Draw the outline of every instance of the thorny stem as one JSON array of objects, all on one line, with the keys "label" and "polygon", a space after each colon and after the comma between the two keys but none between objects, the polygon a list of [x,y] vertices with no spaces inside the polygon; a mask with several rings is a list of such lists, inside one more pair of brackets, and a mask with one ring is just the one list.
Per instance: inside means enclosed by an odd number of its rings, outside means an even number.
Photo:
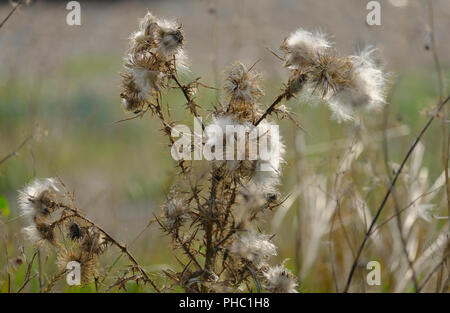
[{"label": "thorny stem", "polygon": [[197,110],[197,105],[189,95],[187,91],[187,87],[181,84],[174,73],[173,75],[172,73],[171,77],[182,91],[185,98],[186,98],[187,102],[187,104],[193,115],[194,115],[201,125],[203,130],[205,130],[205,126],[204,125],[201,121],[199,117],[200,117]]},{"label": "thorny stem", "polygon": [[[213,213],[216,203],[217,186],[222,179],[218,169],[213,171],[211,188],[210,193],[206,223],[205,227],[206,245],[205,264],[204,269],[207,273],[213,270],[214,257],[217,245],[213,245]],[[204,130],[204,124],[199,120],[199,116],[195,104],[187,92],[186,87],[181,84],[174,74],[171,77],[182,91],[187,101],[192,114],[200,121],[200,122]],[[170,132],[171,129],[163,114],[159,105],[157,105],[155,110],[157,115],[163,124],[165,133],[167,134],[172,145],[174,144],[174,140]],[[181,245],[191,260],[195,263],[197,267],[202,268],[194,256],[177,235],[176,239]],[[203,210],[197,193],[189,177],[188,178],[189,184],[200,211]],[[275,108],[278,103],[285,97],[285,93],[272,105],[272,109],[269,108],[265,115],[266,116],[270,114]],[[186,177],[187,175],[187,170],[181,160],[179,166]],[[233,230],[229,233],[230,237],[234,232]],[[229,238],[229,235],[224,238]]]},{"label": "thorny stem", "polygon": [[185,252],[189,257],[196,265],[199,269],[202,269],[201,265],[200,265],[195,257],[190,250],[186,245],[181,239],[177,233],[176,235],[176,239],[178,242],[183,248]]},{"label": "thorny stem", "polygon": [[250,272],[253,279],[258,293],[261,293],[262,288],[261,287],[261,283],[260,283],[258,278],[255,272],[251,266],[249,265],[246,266],[249,271]]},{"label": "thorny stem", "polygon": [[239,223],[238,227],[234,228],[231,229],[219,242],[215,245],[214,250],[218,250],[221,245],[226,241],[234,234],[240,229],[241,225]]},{"label": "thorny stem", "polygon": [[12,9],[6,17],[0,24],[0,28],[2,28],[7,21],[22,4],[23,4],[24,0],[19,0],[19,2],[16,2],[18,3],[14,5]]},{"label": "thorny stem", "polygon": [[207,271],[211,270],[212,264],[213,263],[214,249],[212,244],[213,218],[213,212],[215,208],[216,202],[217,186],[223,177],[219,174],[219,169],[215,169],[213,173],[212,178],[212,183],[211,187],[209,203],[207,215],[206,227],[205,232],[206,230],[206,249],[205,268]]},{"label": "thorny stem", "polygon": [[255,127],[259,125],[265,118],[273,112],[278,104],[286,97],[288,93],[287,92],[283,92],[283,93],[279,95],[271,105],[263,114],[254,124]]},{"label": "thorny stem", "polygon": [[390,186],[385,195],[382,202],[379,207],[374,218],[373,219],[369,228],[366,233],[364,238],[359,248],[351,268],[344,291],[344,293],[347,293],[350,287],[350,285],[360,257],[364,248],[379,217],[396,183],[407,161],[416,147],[420,140],[435,118],[441,111],[445,105],[450,99],[450,95],[445,101],[441,102],[436,111],[430,118],[412,144],[402,162],[391,183]]},{"label": "thorny stem", "polygon": [[[211,265],[211,259],[213,250],[211,249],[212,233],[212,221],[208,221],[205,229],[207,237],[207,244],[205,265],[205,269],[209,270]],[[178,164],[183,174],[187,179],[191,190],[197,205],[199,211],[201,211],[202,207],[198,193],[196,187],[194,187],[188,174],[188,170],[184,165],[183,160],[180,160]],[[164,131],[169,138],[171,145],[175,144],[175,141],[171,134],[171,130],[170,125],[167,121],[162,112],[158,100],[158,103],[155,109],[156,113],[158,117],[161,121],[164,127]],[[183,248],[185,252],[188,256],[195,264],[199,269],[202,269],[201,265],[200,265],[187,246],[182,242],[181,238],[176,233],[176,239]],[[172,74],[172,78],[182,90],[185,97],[190,104],[192,104],[192,101],[185,89],[179,82],[177,78]],[[194,103],[194,105],[191,109],[193,114],[198,118]],[[161,226],[163,224],[159,223]]]}]

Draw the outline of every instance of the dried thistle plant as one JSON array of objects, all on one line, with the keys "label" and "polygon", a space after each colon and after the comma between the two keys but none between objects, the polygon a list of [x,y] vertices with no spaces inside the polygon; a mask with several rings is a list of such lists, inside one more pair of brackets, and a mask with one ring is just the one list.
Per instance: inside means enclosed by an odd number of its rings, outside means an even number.
[{"label": "dried thistle plant", "polygon": [[[197,80],[182,84],[178,77],[179,71],[188,71],[188,61],[183,47],[185,36],[179,22],[158,18],[148,12],[139,24],[138,30],[131,35],[122,75],[122,89],[120,95],[124,110],[134,115],[126,120],[141,116],[149,111],[160,121],[171,146],[175,146],[176,138],[169,108],[163,108],[161,98],[163,93],[175,88],[180,89],[186,100],[186,109],[202,127],[206,137],[198,142],[202,150],[225,157],[207,161],[208,174],[199,176],[193,161],[180,158],[177,162],[180,172],[162,207],[162,213],[156,219],[162,229],[172,240],[172,247],[180,265],[180,270],[167,269],[164,273],[170,282],[159,289],[125,246],[113,238],[99,226],[80,213],[74,204],[73,196],[66,192],[62,194],[56,181],[51,179],[34,182],[22,191],[19,201],[22,211],[30,224],[23,231],[36,245],[48,245],[57,251],[60,271],[49,283],[47,290],[51,289],[64,272],[68,262],[77,261],[82,265],[82,282],[97,281],[98,258],[108,250],[110,246],[115,246],[128,256],[132,266],[111,287],[124,288],[126,282],[132,280],[151,284],[156,291],[169,291],[178,286],[189,292],[208,292],[261,291],[289,293],[298,291],[299,280],[285,267],[286,261],[273,265],[269,259],[277,254],[277,247],[272,243],[273,234],[264,234],[260,229],[264,213],[278,209],[283,200],[279,190],[285,147],[281,137],[270,130],[275,123],[265,119],[273,113],[291,117],[288,109],[280,102],[291,99],[302,92],[308,92],[326,100],[337,121],[354,120],[357,109],[377,110],[384,103],[385,76],[371,58],[372,49],[364,50],[360,55],[339,57],[323,34],[316,34],[300,29],[285,39],[281,46],[286,67],[290,74],[282,92],[266,110],[260,102],[264,92],[261,86],[261,75],[253,68],[236,61],[226,71],[225,100],[216,107],[208,123],[203,124],[196,98],[199,87],[208,87]],[[230,126],[250,135],[245,138],[243,151],[234,151],[235,136],[222,136]],[[252,148],[261,142],[271,142],[267,157],[251,157]]]}]

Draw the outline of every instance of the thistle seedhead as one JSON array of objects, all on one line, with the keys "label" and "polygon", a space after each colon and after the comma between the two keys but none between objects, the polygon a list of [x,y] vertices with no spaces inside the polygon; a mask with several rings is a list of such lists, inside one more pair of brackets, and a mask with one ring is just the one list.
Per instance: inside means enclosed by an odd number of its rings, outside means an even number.
[{"label": "thistle seedhead", "polygon": [[189,207],[188,203],[186,199],[180,198],[172,198],[165,203],[164,209],[165,217],[167,226],[171,229],[177,228],[181,226],[184,221],[189,217]]},{"label": "thistle seedhead", "polygon": [[333,45],[326,39],[326,35],[320,32],[312,33],[300,28],[298,30],[290,34],[282,43],[281,48],[286,54],[285,61],[285,66],[291,69],[302,69],[313,64],[317,57],[325,53]]},{"label": "thistle seedhead", "polygon": [[89,254],[98,255],[104,252],[107,247],[108,243],[108,238],[104,234],[104,233],[99,230],[94,226],[89,226],[86,230],[81,243],[81,249]]},{"label": "thistle seedhead", "polygon": [[155,39],[155,35],[157,28],[157,18],[153,16],[150,12],[146,12],[148,13],[140,20],[138,30],[130,36],[130,41],[129,52],[132,54],[136,54],[150,49],[154,45]]},{"label": "thistle seedhead", "polygon": [[281,265],[270,267],[267,270],[264,274],[265,280],[265,287],[269,292],[278,293],[297,293],[297,287],[298,285],[296,277],[287,269],[284,267],[284,261]]},{"label": "thistle seedhead", "polygon": [[277,249],[275,245],[269,240],[269,236],[264,234],[255,234],[251,232],[247,232],[238,235],[233,242],[229,248],[229,252],[232,256],[243,259],[253,264],[255,267],[260,268],[266,265],[267,260],[269,257],[277,255]]},{"label": "thistle seedhead", "polygon": [[175,185],[171,187],[169,194],[165,203],[163,206],[163,210],[165,221],[165,226],[168,231],[177,231],[189,217],[190,210],[189,206],[189,202],[187,198],[180,191],[178,185]]},{"label": "thistle seedhead", "polygon": [[188,69],[186,54],[183,49],[184,36],[181,25],[175,22],[157,18],[148,12],[144,18],[140,21],[139,28],[136,32],[131,35],[129,48],[125,61],[122,85],[122,91],[120,95],[124,109],[129,112],[138,113],[142,111],[146,104],[150,104],[150,98],[156,96],[160,90],[166,86],[165,81],[179,70],[184,71]]},{"label": "thistle seedhead", "polygon": [[226,111],[240,121],[247,121],[254,122],[260,115],[258,100],[265,94],[260,86],[261,82],[261,75],[252,69],[249,70],[245,65],[239,62],[235,62],[226,70],[226,82],[224,87],[230,98],[229,104]]},{"label": "thistle seedhead", "polygon": [[318,56],[315,63],[306,70],[307,74],[307,80],[313,90],[313,93],[317,92],[322,98],[325,98],[329,95],[335,94],[344,89],[349,87],[351,83],[352,73],[354,69],[354,65],[350,57],[339,57],[334,54],[330,55],[322,55]]},{"label": "thistle seedhead", "polygon": [[73,261],[77,262],[80,266],[81,283],[84,285],[89,283],[92,278],[96,275],[96,270],[98,266],[98,259],[95,254],[91,254],[86,251],[76,249],[72,248],[63,248],[58,255],[57,259],[57,263],[60,270],[66,270],[68,263]]},{"label": "thistle seedhead", "polygon": [[285,91],[287,100],[303,90],[319,95],[323,99],[327,101],[334,118],[340,122],[354,119],[355,109],[363,108],[369,111],[378,110],[385,102],[386,77],[382,71],[371,58],[374,49],[370,48],[365,49],[358,55],[354,56],[340,57],[331,49],[331,45],[321,33],[313,34],[301,29],[287,37],[281,46],[285,54],[285,66],[292,71]]},{"label": "thistle seedhead", "polygon": [[232,99],[238,101],[250,102],[254,102],[258,100],[264,93],[260,86],[261,80],[261,75],[252,69],[248,70],[246,66],[240,62],[236,61],[230,66],[226,72],[226,83],[224,88],[229,94]]},{"label": "thistle seedhead", "polygon": [[158,48],[159,48],[158,52],[166,58],[170,58],[177,55],[181,48],[183,44],[184,40],[184,36],[182,28],[179,24],[174,21],[162,20],[158,20],[157,25],[156,37]]},{"label": "thistle seedhead", "polygon": [[25,236],[27,240],[36,245],[40,245],[45,243],[49,243],[53,245],[56,245],[55,238],[54,228],[50,224],[37,220],[36,223],[30,225],[23,228],[22,231]]},{"label": "thistle seedhead", "polygon": [[54,202],[56,198],[56,194],[59,190],[55,179],[49,178],[44,180],[37,179],[33,180],[30,184],[23,189],[19,191],[18,201],[22,216],[26,218],[28,225],[23,228],[23,232],[27,239],[36,244],[47,242],[53,245],[56,245],[54,230],[54,227],[51,222],[51,215],[55,209]]},{"label": "thistle seedhead", "polygon": [[49,205],[54,198],[55,192],[59,192],[57,185],[56,180],[52,178],[42,180],[36,179],[23,189],[19,191],[18,202],[22,215],[30,219],[37,217],[43,218],[50,215],[53,208]]},{"label": "thistle seedhead", "polygon": [[358,55],[349,57],[353,65],[352,70],[349,74],[348,83],[342,86],[328,101],[330,104],[330,108],[333,112],[334,116],[338,121],[349,120],[353,119],[355,109],[362,109],[368,111],[379,111],[384,104],[386,99],[386,75],[376,64],[371,56],[375,50],[369,47],[364,50]]}]

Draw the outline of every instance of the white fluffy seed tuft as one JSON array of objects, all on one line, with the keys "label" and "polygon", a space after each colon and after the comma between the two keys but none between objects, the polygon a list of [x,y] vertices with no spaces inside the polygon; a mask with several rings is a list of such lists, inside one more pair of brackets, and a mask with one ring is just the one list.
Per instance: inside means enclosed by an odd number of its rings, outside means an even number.
[{"label": "white fluffy seed tuft", "polygon": [[243,234],[239,235],[233,242],[229,250],[231,255],[245,259],[250,262],[254,264],[258,269],[266,265],[266,262],[269,257],[277,255],[277,250],[275,245],[269,240],[269,236],[264,234],[256,234],[250,232]]}]

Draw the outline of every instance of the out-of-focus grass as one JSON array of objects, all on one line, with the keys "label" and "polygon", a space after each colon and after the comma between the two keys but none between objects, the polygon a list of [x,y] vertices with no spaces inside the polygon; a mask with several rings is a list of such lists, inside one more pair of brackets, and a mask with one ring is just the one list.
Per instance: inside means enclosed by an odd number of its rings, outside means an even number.
[{"label": "out-of-focus grass", "polygon": [[[145,224],[141,217],[150,218],[162,202],[176,172],[166,138],[161,135],[159,122],[148,114],[140,119],[115,124],[124,117],[118,97],[120,63],[115,58],[101,55],[68,60],[56,73],[45,74],[37,80],[0,76],[0,157],[14,149],[33,129],[36,123],[48,131],[47,136],[26,146],[19,154],[0,167],[0,193],[10,201],[11,213],[4,221],[19,216],[16,201],[17,189],[21,188],[34,177],[61,176],[69,186],[73,186],[88,215],[95,214],[97,221],[121,236],[123,229],[129,229],[128,239],[134,237]],[[390,108],[389,125],[394,126],[403,123],[411,128],[411,135],[389,141],[390,159],[398,163],[416,134],[427,118],[419,112],[425,107],[436,103],[436,84],[433,72],[413,72],[397,73],[397,84]],[[351,126],[330,121],[330,112],[325,106],[304,104],[294,99],[287,104],[298,115],[298,119],[307,132],[306,137],[307,145],[345,138]],[[146,266],[162,264],[176,264],[168,247],[169,241],[158,229],[144,234],[133,247],[140,262]],[[286,193],[291,192],[295,182],[295,134],[298,130],[287,120],[281,128],[287,147],[287,164],[284,173],[282,191]],[[439,174],[441,169],[438,156],[440,152],[440,129],[437,122],[425,136],[426,149],[424,164],[433,176]],[[278,247],[280,260],[294,256],[295,240],[292,235],[292,222],[295,218],[296,210],[291,210],[275,238]],[[163,102],[170,104],[172,119],[191,125],[192,121],[185,120],[184,98],[177,89],[163,96]],[[7,224],[10,255],[17,255],[17,248],[23,244],[20,234],[21,221],[17,220]],[[213,105],[217,104],[216,91],[202,88],[197,99],[203,106],[204,111],[211,110]],[[281,80],[266,80],[266,95],[263,101],[267,106],[273,100],[282,86]],[[381,132],[382,113],[375,116],[366,116],[368,128]],[[105,200],[98,204],[92,198],[82,199],[97,184]],[[85,287],[60,287],[69,292],[92,292],[96,287],[92,284]],[[328,175],[332,174],[326,164],[321,164],[322,154],[308,157],[317,160],[318,170]],[[17,268],[14,279],[16,287],[20,285],[25,274],[25,264]],[[305,292],[317,277],[312,271],[303,282]],[[127,284],[129,292],[139,292],[143,290],[134,284]],[[32,279],[30,292],[39,290],[37,279]],[[55,258],[50,255],[46,266],[54,269]],[[294,262],[290,262],[286,265],[296,273]],[[2,276],[0,283],[4,292],[6,282]],[[106,258],[105,265],[114,260],[115,256]],[[182,77],[182,81],[193,79],[194,75]],[[6,265],[3,257],[0,261],[1,269]]]}]

